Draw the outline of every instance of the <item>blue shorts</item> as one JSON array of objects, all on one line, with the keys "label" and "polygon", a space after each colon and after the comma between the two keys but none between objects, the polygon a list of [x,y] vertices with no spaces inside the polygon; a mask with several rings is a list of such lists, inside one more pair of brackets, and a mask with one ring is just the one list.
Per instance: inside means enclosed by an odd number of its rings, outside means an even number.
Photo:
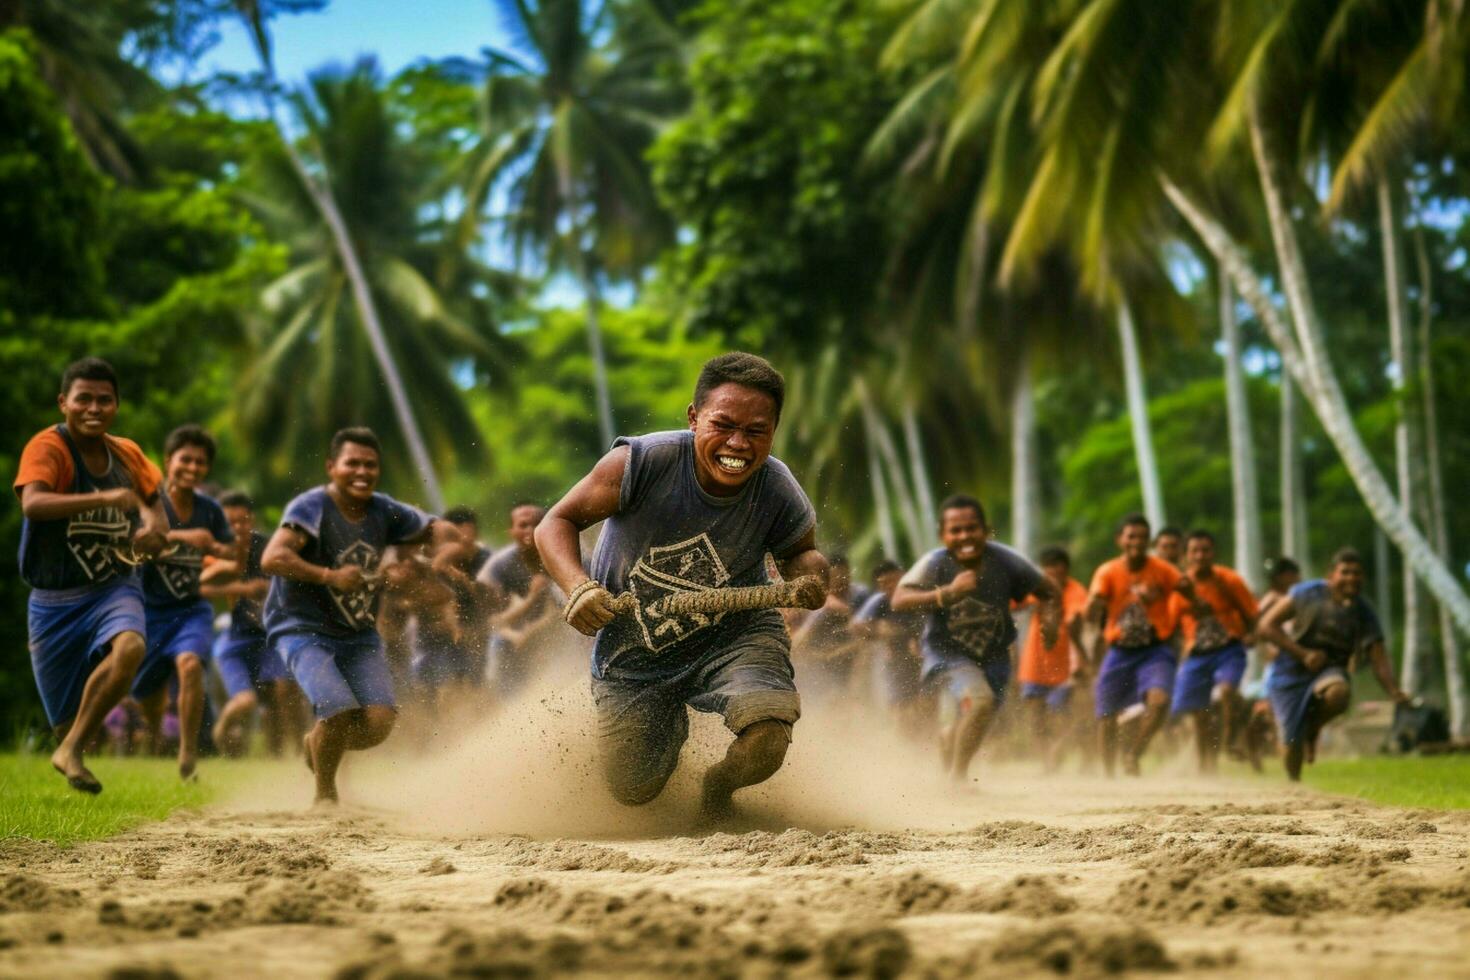
[{"label": "blue shorts", "polygon": [[1022,683],[1021,688],[1021,697],[1025,700],[1043,700],[1050,711],[1058,713],[1065,711],[1070,702],[1073,691],[1072,683],[1065,683],[1054,685],[1050,685],[1031,683]]},{"label": "blue shorts", "polygon": [[1100,668],[1096,682],[1096,716],[1100,718],[1110,717],[1143,700],[1148,690],[1162,690],[1166,695],[1172,693],[1176,668],[1176,655],[1172,647],[1164,642],[1149,647],[1133,648],[1109,647]]},{"label": "blue shorts", "polygon": [[396,708],[392,678],[379,635],[374,631],[367,631],[355,637],[345,638],[306,633],[290,633],[277,637],[275,646],[286,666],[311,703],[318,718],[329,718],[346,711],[372,705]]},{"label": "blue shorts", "polygon": [[29,647],[35,679],[49,723],[54,727],[75,718],[88,677],[109,651],[111,640],[125,632],[134,632],[141,638],[146,637],[146,621],[141,588],[135,576],[128,576],[93,590],[32,590],[28,602]]},{"label": "blue shorts", "polygon": [[788,732],[801,715],[785,630],[757,629],[733,638],[729,643],[712,650],[667,677],[652,679],[619,675],[616,658],[591,679],[592,693],[597,714],[601,761],[608,784],[618,801],[633,805],[647,802],[659,794],[675,769],[688,732],[688,708],[722,715],[727,727],[737,734],[756,721],[773,720],[781,722]]},{"label": "blue shorts", "polygon": [[[1311,703],[1321,690],[1335,683],[1347,684],[1351,690],[1350,680],[1342,667],[1329,665],[1315,674],[1307,673],[1293,657],[1293,666],[1281,666],[1273,672],[1267,693],[1278,725],[1281,741],[1286,746],[1296,745],[1304,740],[1306,719]],[[1279,655],[1277,663],[1291,655],[1284,652]]]},{"label": "blue shorts", "polygon": [[1193,653],[1179,666],[1173,691],[1172,710],[1176,714],[1198,711],[1209,707],[1215,687],[1223,683],[1239,689],[1247,664],[1247,653],[1242,643],[1235,641],[1215,651]]},{"label": "blue shorts", "polygon": [[450,683],[476,685],[484,681],[485,659],[483,655],[478,656],[463,643],[456,643],[449,637],[417,630],[412,641],[413,655],[411,663],[414,679],[431,690]]},{"label": "blue shorts", "polygon": [[228,697],[232,698],[245,691],[255,691],[289,675],[280,656],[268,643],[266,636],[260,633],[237,634],[231,629],[219,634],[213,649],[214,660],[226,689]]},{"label": "blue shorts", "polygon": [[147,652],[132,689],[133,697],[141,699],[149,697],[166,685],[174,675],[176,658],[183,653],[194,653],[204,663],[208,662],[213,644],[213,609],[207,601],[201,600],[195,603],[175,606],[146,606],[147,628]]},{"label": "blue shorts", "polygon": [[969,711],[978,700],[992,700],[997,708],[1005,701],[1010,680],[1012,667],[1009,655],[989,656],[981,661],[954,659],[938,663],[931,661],[927,666],[924,680],[927,690],[937,691],[940,698],[939,713],[943,721]]}]

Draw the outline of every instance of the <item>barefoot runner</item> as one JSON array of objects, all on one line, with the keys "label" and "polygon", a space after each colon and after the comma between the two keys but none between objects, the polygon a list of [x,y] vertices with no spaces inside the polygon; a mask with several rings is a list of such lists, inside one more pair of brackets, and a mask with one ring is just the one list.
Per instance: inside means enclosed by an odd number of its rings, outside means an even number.
[{"label": "barefoot runner", "polygon": [[178,769],[182,779],[194,777],[205,698],[205,667],[213,645],[213,608],[200,592],[203,557],[228,558],[234,554],[234,535],[220,505],[212,498],[195,490],[210,472],[216,451],[214,439],[198,425],[184,425],[171,432],[165,442],[165,476],[163,507],[171,525],[167,537],[176,548],[143,568],[143,586],[147,624],[148,649],[131,693],[142,707],[155,752],[159,751],[164,714],[169,702],[171,685],[176,681],[179,724]]},{"label": "barefoot runner", "polygon": [[[127,694],[145,654],[146,625],[141,588],[130,564],[118,555],[119,548],[129,557],[154,554],[164,546],[167,521],[159,501],[160,472],[132,441],[108,434],[118,410],[119,393],[115,371],[104,360],[88,357],[69,365],[62,375],[58,404],[65,423],[41,431],[25,445],[14,484],[24,518],[19,555],[21,577],[32,589],[28,603],[29,645],[34,675],[47,717],[60,742],[50,761],[76,790],[97,794],[103,787],[84,764],[83,749],[96,735],[106,716]],[[133,514],[141,514],[141,526],[131,529]]]},{"label": "barefoot runner", "polygon": [[1171,642],[1177,623],[1170,597],[1177,591],[1192,596],[1189,580],[1167,561],[1148,554],[1149,523],[1141,514],[1131,514],[1120,523],[1116,539],[1121,555],[1096,569],[1090,591],[1088,618],[1099,627],[1091,659],[1097,671],[1095,712],[1099,720],[1099,746],[1107,774],[1113,775],[1118,745],[1118,715],[1133,704],[1142,702],[1145,710],[1123,754],[1124,771],[1137,776],[1142,753],[1167,716],[1177,662]]},{"label": "barefoot runner", "polygon": [[382,555],[390,545],[450,537],[457,532],[414,507],[375,491],[380,477],[380,443],[372,431],[363,427],[339,430],[331,440],[326,467],[329,483],[296,496],[289,504],[262,557],[262,568],[272,580],[265,607],[266,633],[316,712],[317,721],[304,740],[306,762],[315,774],[317,803],[337,801],[336,774],[345,751],[370,749],[385,740],[395,725],[396,707],[391,676],[375,624]]},{"label": "barefoot runner", "polygon": [[1186,574],[1193,584],[1194,600],[1187,600],[1177,593],[1172,600],[1182,629],[1184,658],[1177,673],[1172,700],[1173,713],[1192,716],[1201,773],[1215,772],[1221,747],[1230,744],[1238,719],[1234,717],[1238,693],[1247,665],[1246,639],[1254,630],[1258,613],[1256,601],[1244,579],[1233,570],[1215,563],[1215,539],[1209,531],[1196,528],[1186,538]]},{"label": "barefoot runner", "polygon": [[1047,647],[1055,643],[1061,613],[1060,590],[1027,559],[1007,546],[990,541],[983,506],[973,496],[955,495],[941,503],[939,531],[943,546],[922,557],[903,577],[891,602],[894,612],[926,611],[928,618],[923,637],[923,682],[940,696],[940,749],[944,770],[957,782],[967,780],[970,764],[997,709],[1005,698],[1011,675],[1010,648],[1017,634],[1010,606],[1034,595],[1043,605],[1038,615]]},{"label": "barefoot runner", "polygon": [[1288,778],[1298,782],[1303,761],[1314,762],[1317,737],[1325,723],[1348,709],[1352,688],[1347,666],[1355,654],[1366,654],[1384,691],[1397,703],[1410,700],[1397,684],[1377,615],[1361,594],[1364,581],[1364,566],[1359,552],[1347,547],[1334,554],[1327,579],[1304,582],[1293,587],[1285,599],[1275,602],[1262,618],[1260,632],[1280,650],[1274,663],[1268,694],[1277,720]]},{"label": "barefoot runner", "polygon": [[260,568],[267,538],[255,529],[254,504],[246,494],[232,490],[218,499],[235,536],[235,550],[231,558],[206,567],[200,593],[207,599],[234,599],[229,628],[218,637],[214,650],[215,662],[226,689],[227,701],[215,723],[215,740],[230,755],[242,755],[251,715],[264,698],[264,726],[269,754],[279,756],[297,709],[297,690],[278,653],[268,644],[262,616],[262,606],[270,581]]},{"label": "barefoot runner", "polygon": [[[769,455],[784,399],[784,378],[767,361],[747,353],[729,353],[709,360],[701,370],[687,414],[689,429],[620,438],[598,464],[547,514],[534,537],[546,569],[569,596],[564,618],[584,635],[596,635],[591,675],[604,773],[616,800],[632,806],[657,797],[673,772],[688,731],[687,707],[720,714],[735,737],[724,758],[704,775],[702,813],[707,820],[728,815],[733,791],[771,778],[783,762],[800,709],[783,618],[773,610],[658,616],[653,601],[672,594],[767,583],[766,554],[772,554],[783,577],[826,576],[827,561],[815,548],[815,511],[787,466]],[[589,577],[582,566],[579,532],[605,519]],[[630,590],[641,602],[634,614],[614,616],[613,595]],[[813,587],[803,598],[808,609],[822,604],[823,590]]]},{"label": "barefoot runner", "polygon": [[[1052,646],[1043,643],[1041,616],[1031,615],[1019,662],[1018,677],[1022,700],[1029,706],[1032,729],[1048,772],[1056,769],[1063,747],[1062,740],[1067,731],[1072,699],[1076,686],[1086,681],[1085,663],[1079,653],[1082,648],[1081,628],[1084,621],[1088,599],[1087,588],[1070,575],[1070,556],[1064,548],[1053,546],[1041,550],[1039,561],[1042,571],[1058,590],[1062,598],[1062,622]],[[1029,599],[1022,605],[1032,605],[1035,600]]]}]

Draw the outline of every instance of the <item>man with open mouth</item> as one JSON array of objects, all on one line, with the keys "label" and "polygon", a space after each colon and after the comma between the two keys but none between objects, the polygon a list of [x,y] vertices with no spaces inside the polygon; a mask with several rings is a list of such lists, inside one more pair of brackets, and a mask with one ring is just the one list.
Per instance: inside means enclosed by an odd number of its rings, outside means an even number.
[{"label": "man with open mouth", "polygon": [[[707,613],[669,613],[658,601],[682,593],[765,584],[767,554],[773,556],[783,577],[826,576],[828,563],[815,546],[815,510],[787,466],[769,455],[784,400],[784,379],[768,362],[751,354],[731,353],[710,360],[701,370],[687,414],[688,429],[617,439],[609,453],[544,517],[534,537],[546,570],[568,595],[565,620],[585,635],[596,635],[591,674],[604,774],[615,798],[627,805],[645,804],[660,794],[675,768],[688,731],[687,708],[720,714],[735,737],[724,759],[704,774],[702,812],[709,821],[728,816],[734,790],[769,779],[782,765],[800,709],[785,626],[779,614],[770,609]],[[589,572],[584,571],[578,535],[585,528],[606,520]],[[636,613],[617,616],[613,597],[627,591],[638,599]],[[821,606],[826,591],[818,586],[801,596],[807,609]]]}]

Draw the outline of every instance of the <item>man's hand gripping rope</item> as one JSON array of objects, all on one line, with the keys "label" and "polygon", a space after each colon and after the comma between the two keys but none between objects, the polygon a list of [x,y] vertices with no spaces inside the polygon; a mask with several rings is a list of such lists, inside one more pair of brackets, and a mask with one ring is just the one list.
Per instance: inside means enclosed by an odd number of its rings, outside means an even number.
[{"label": "man's hand gripping rope", "polygon": [[[710,589],[677,593],[660,598],[649,606],[661,616],[696,613],[715,614],[738,611],[783,608],[818,609],[826,599],[826,587],[819,576],[804,576],[790,581],[749,587]],[[618,616],[633,614],[640,607],[637,597],[629,591],[615,596],[595,580],[588,579],[575,588],[569,596],[563,614],[567,623],[585,635],[594,635]]]}]

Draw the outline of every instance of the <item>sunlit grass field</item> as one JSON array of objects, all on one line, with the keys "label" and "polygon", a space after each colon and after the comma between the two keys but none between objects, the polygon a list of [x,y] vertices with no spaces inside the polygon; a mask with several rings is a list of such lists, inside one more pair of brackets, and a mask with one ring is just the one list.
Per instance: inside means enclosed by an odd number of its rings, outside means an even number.
[{"label": "sunlit grass field", "polygon": [[[98,798],[73,792],[52,772],[45,754],[0,754],[0,839],[18,837],[45,840],[63,845],[110,836],[148,821],[162,819],[180,808],[202,807],[263,780],[279,778],[282,763],[263,759],[242,761],[207,760],[198,782],[183,784],[177,777],[173,759],[97,758],[88,763],[106,788]],[[1470,809],[1470,754],[1421,758],[1379,757],[1325,760],[1304,770],[1304,784],[1313,789],[1389,805],[1443,809]],[[1252,777],[1243,767],[1230,767],[1232,776],[1279,781],[1283,778],[1275,764],[1264,775]]]},{"label": "sunlit grass field", "polygon": [[202,768],[199,782],[182,783],[173,759],[88,757],[88,765],[104,785],[104,792],[95,798],[71,790],[51,768],[46,754],[0,754],[0,838],[19,837],[45,840],[64,845],[79,841],[107,837],[147,821],[161,819],[180,808],[204,806],[261,774],[261,768],[272,763],[206,761],[214,763]]}]

